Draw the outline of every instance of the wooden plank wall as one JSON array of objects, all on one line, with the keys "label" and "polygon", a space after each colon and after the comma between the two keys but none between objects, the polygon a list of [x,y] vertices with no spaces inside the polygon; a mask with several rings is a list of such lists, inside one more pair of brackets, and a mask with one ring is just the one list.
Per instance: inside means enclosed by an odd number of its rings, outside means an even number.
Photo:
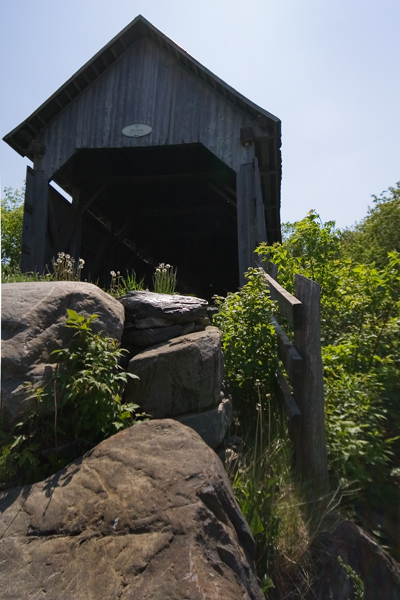
[{"label": "wooden plank wall", "polygon": [[[56,171],[70,158],[77,148],[116,148],[201,142],[217,156],[237,172],[241,164],[250,162],[254,156],[254,144],[245,149],[240,143],[240,127],[251,126],[257,136],[265,135],[253,117],[231,102],[207,83],[184,67],[174,56],[148,39],[143,39],[134,46],[43,129],[40,138],[47,149],[42,161],[45,177],[50,180]],[[122,135],[122,127],[133,123],[147,123],[153,127],[152,134],[139,138],[129,138]]]}]

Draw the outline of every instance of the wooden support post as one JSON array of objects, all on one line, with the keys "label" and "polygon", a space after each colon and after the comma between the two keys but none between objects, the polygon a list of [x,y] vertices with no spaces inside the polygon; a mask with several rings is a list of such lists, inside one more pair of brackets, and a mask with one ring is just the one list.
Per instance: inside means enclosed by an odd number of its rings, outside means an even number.
[{"label": "wooden support post", "polygon": [[23,224],[22,237],[21,256],[20,267],[22,272],[33,270],[32,262],[33,258],[33,214],[34,190],[35,180],[34,182],[35,173],[31,167],[27,166],[26,177],[25,200],[24,205]]},{"label": "wooden support post", "polygon": [[237,174],[237,221],[239,264],[239,285],[242,286],[246,283],[244,275],[251,263],[249,222],[248,205],[250,194],[251,164],[241,164],[240,170]]},{"label": "wooden support post", "polygon": [[[261,178],[259,169],[258,164],[258,159],[254,158],[255,183],[256,203],[257,232],[257,237],[255,241],[255,246],[253,252],[256,248],[261,242],[267,242],[266,225],[265,213],[263,199],[261,184]],[[256,260],[253,254],[253,261]]]},{"label": "wooden support post", "polygon": [[27,167],[26,188],[24,211],[22,243],[21,268],[22,272],[31,271],[43,272],[45,265],[45,259],[46,241],[48,217],[47,181],[42,170],[37,170]]},{"label": "wooden support post", "polygon": [[306,277],[296,274],[295,279],[295,295],[302,303],[302,313],[301,326],[294,331],[294,345],[304,361],[301,377],[297,378],[294,388],[294,397],[301,411],[301,442],[297,459],[297,465],[299,473],[304,481],[308,482],[314,490],[318,491],[326,486],[328,475],[324,420],[323,368],[322,364],[320,334],[320,286]]},{"label": "wooden support post", "polygon": [[244,274],[250,267],[255,266],[255,258],[253,255],[255,249],[261,242],[266,241],[264,207],[263,207],[260,176],[257,158],[254,158],[252,163],[244,164],[240,165],[240,170],[237,174],[237,220],[239,263],[239,277],[241,287],[245,284]]},{"label": "wooden support post", "polygon": [[69,242],[69,252],[72,257],[77,261],[80,257],[81,245],[82,223],[82,195],[79,189],[74,188],[72,194],[72,209],[77,211],[76,219],[74,224]]}]

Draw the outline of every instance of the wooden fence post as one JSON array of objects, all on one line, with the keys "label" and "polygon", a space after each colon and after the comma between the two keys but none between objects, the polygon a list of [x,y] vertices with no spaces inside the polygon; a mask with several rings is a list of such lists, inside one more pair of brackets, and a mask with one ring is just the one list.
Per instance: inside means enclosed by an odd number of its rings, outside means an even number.
[{"label": "wooden fence post", "polygon": [[303,276],[296,274],[295,279],[295,295],[302,302],[303,312],[301,326],[294,331],[294,345],[303,360],[302,374],[294,388],[294,397],[299,406],[301,413],[301,442],[299,446],[298,465],[298,470],[304,480],[309,482],[316,489],[321,489],[326,485],[328,476],[326,444],[325,437],[324,414],[323,371],[321,352],[320,329],[320,285]]}]

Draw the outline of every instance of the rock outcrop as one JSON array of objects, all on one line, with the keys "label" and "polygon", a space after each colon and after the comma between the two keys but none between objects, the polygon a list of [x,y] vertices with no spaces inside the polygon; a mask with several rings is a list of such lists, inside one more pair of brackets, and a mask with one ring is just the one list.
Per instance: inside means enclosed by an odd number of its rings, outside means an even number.
[{"label": "rock outcrop", "polygon": [[45,380],[51,371],[50,360],[51,351],[66,345],[72,338],[74,332],[64,326],[68,308],[86,316],[96,313],[100,316],[92,329],[103,331],[105,335],[121,340],[124,324],[124,308],[120,303],[93,284],[78,282],[59,281],[61,282],[45,282],[2,284],[2,354],[1,413],[4,428],[8,428],[21,414],[29,409],[29,403],[25,401],[26,395],[23,384],[27,381],[38,382]]},{"label": "rock outcrop", "polygon": [[5,491],[0,498],[0,575],[2,600],[56,598],[60,600],[108,600],[112,598],[150,600],[246,600],[260,600],[264,597],[257,583],[253,565],[254,541],[249,529],[238,508],[221,462],[195,432],[174,421],[163,420],[143,423],[132,427],[101,443],[84,457],[41,483]]}]

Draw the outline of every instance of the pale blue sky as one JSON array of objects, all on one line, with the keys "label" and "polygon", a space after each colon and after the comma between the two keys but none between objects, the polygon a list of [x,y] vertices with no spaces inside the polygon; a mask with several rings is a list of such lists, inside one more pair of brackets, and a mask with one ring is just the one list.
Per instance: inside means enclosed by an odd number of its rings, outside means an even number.
[{"label": "pale blue sky", "polygon": [[[0,7],[1,38],[0,93],[0,138],[9,132],[28,116],[107,42],[139,14],[143,16],[205,66],[244,95],[282,120],[282,221],[301,219],[312,207],[317,210],[324,221],[334,219],[339,227],[349,226],[365,216],[372,194],[378,194],[400,180],[400,0],[203,0],[196,2],[177,0],[71,0],[64,2],[53,0],[3,0]],[[27,162],[1,140],[0,145],[0,186],[22,187]]]}]

